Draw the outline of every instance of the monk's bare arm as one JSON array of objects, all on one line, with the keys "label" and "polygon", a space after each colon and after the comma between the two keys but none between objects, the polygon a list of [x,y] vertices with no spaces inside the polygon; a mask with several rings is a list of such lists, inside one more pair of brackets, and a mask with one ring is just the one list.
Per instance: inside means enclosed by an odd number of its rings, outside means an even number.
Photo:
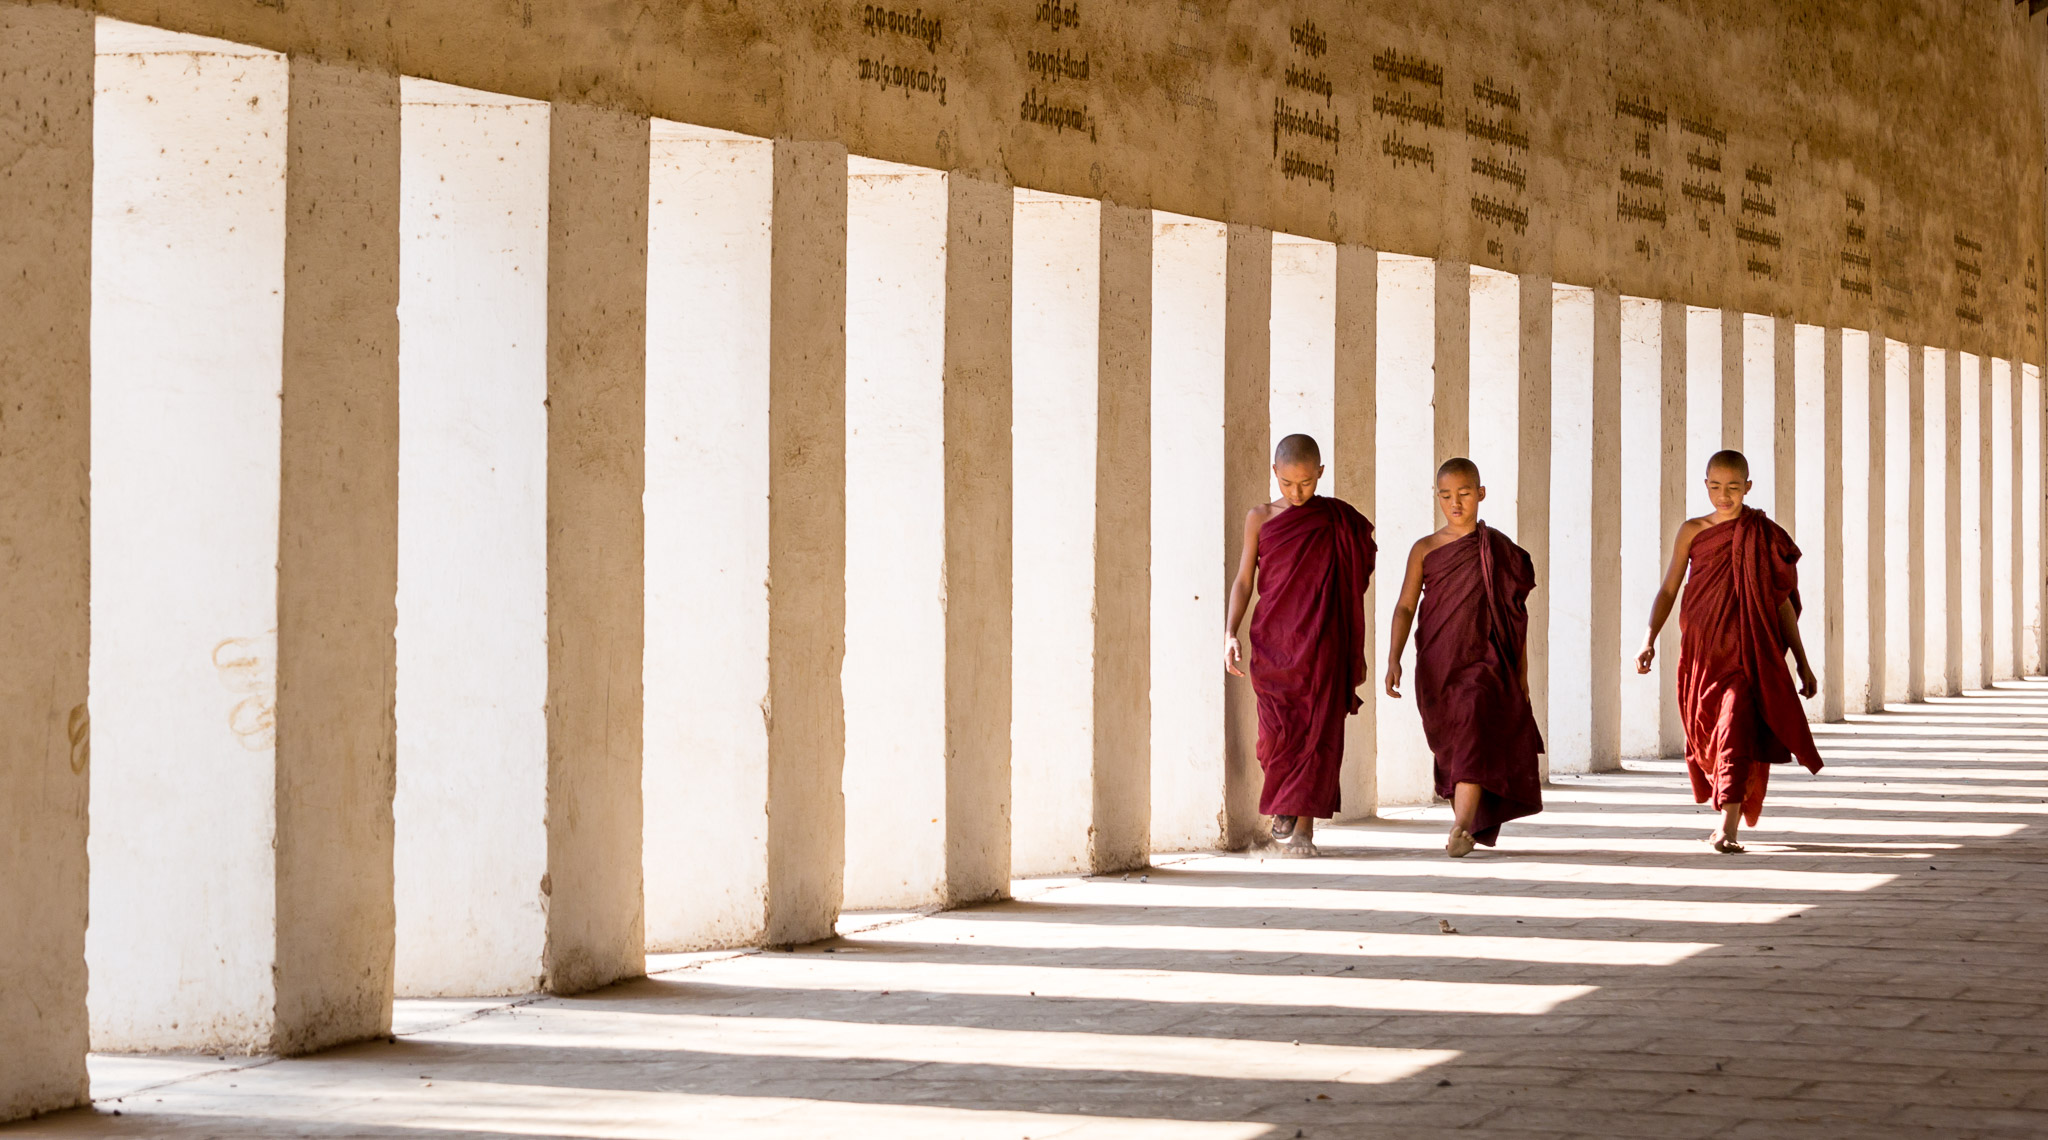
[{"label": "monk's bare arm", "polygon": [[1244,676],[1240,663],[1241,656],[1237,633],[1252,599],[1256,568],[1258,535],[1264,519],[1263,512],[1255,509],[1247,514],[1240,564],[1230,592],[1226,620],[1225,659],[1227,673],[1237,676]]},{"label": "monk's bare arm", "polygon": [[1389,658],[1385,673],[1385,690],[1388,695],[1398,699],[1401,695],[1399,689],[1402,679],[1401,659],[1408,640],[1419,601],[1422,583],[1421,565],[1427,549],[1428,538],[1413,545],[1408,558],[1402,589],[1392,614]]},{"label": "monk's bare arm", "polygon": [[1780,602],[1778,609],[1778,619],[1783,640],[1793,653],[1800,682],[1800,695],[1804,698],[1812,698],[1818,691],[1817,679],[1810,667],[1799,629],[1797,612],[1790,599],[1786,598]]},{"label": "monk's bare arm", "polygon": [[1680,529],[1674,541],[1672,557],[1664,579],[1653,601],[1645,644],[1637,659],[1638,674],[1650,673],[1655,654],[1657,639],[1675,604],[1685,575],[1690,546],[1697,535],[1703,528],[1697,520],[1688,520]]}]

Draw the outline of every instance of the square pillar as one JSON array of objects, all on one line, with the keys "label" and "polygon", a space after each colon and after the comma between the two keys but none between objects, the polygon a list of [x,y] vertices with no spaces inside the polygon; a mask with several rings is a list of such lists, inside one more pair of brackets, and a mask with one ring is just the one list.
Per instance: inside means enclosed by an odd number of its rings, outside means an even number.
[{"label": "square pillar", "polygon": [[1974,353],[1955,353],[1960,360],[1958,381],[1954,395],[1958,412],[1954,433],[1957,443],[1954,467],[1958,479],[1952,499],[1958,509],[1950,528],[1957,533],[1957,578],[1950,591],[1955,605],[1951,621],[1955,692],[1983,689],[1987,683],[1989,583],[1986,575],[1990,562],[1985,547],[1989,503],[1983,482],[1988,466],[1983,459],[1987,426],[1983,417],[1985,360]]},{"label": "square pillar", "polygon": [[[1842,336],[1840,328],[1798,327],[1800,372],[1819,365],[1818,393],[1822,422],[1817,432],[1801,430],[1800,487],[1809,497],[1803,514],[1811,521],[1818,514],[1827,593],[1823,607],[1820,714],[1823,721],[1842,722],[1847,710],[1846,672],[1848,610],[1848,568],[1845,558],[1845,465]],[[1819,504],[1812,503],[1810,487],[1819,482]]]},{"label": "square pillar", "polygon": [[[1768,364],[1768,337],[1757,335],[1765,331],[1762,327],[1752,328],[1751,316],[1735,309],[1719,310],[1720,340],[1720,405],[1718,418],[1705,421],[1717,426],[1720,437],[1715,449],[1742,449],[1745,427],[1745,401],[1750,371]],[[1753,459],[1751,464],[1753,473],[1757,463]]]},{"label": "square pillar", "polygon": [[773,946],[803,944],[832,936],[840,909],[846,853],[843,778],[847,734],[841,676],[846,644],[847,255],[848,187],[846,149],[839,143],[782,141],[774,144],[769,278],[768,463],[767,839],[764,943]]},{"label": "square pillar", "polygon": [[[1552,371],[1553,361],[1553,283],[1546,275],[1526,274],[1520,278],[1518,292],[1520,351],[1519,359],[1517,463],[1519,467],[1514,537],[1529,555],[1538,587],[1528,597],[1527,672],[1531,703],[1539,726],[1548,741],[1550,676],[1552,504],[1554,452]],[[1541,763],[1547,780],[1550,760],[1547,752]]]},{"label": "square pillar", "polygon": [[551,108],[549,162],[547,388],[548,835],[546,985],[556,993],[579,993],[644,973],[642,797],[646,381],[646,308],[650,129],[646,117],[561,101]]},{"label": "square pillar", "polygon": [[1998,674],[1997,654],[2000,608],[1995,602],[2007,578],[1998,572],[2000,547],[1997,541],[1994,437],[2000,425],[1994,405],[1994,358],[1979,357],[1976,377],[1965,376],[1965,381],[1974,381],[1975,432],[1965,438],[1965,448],[1974,461],[1976,478],[1969,481],[1976,500],[1973,547],[1977,560],[1975,612],[1978,632],[1970,639],[1968,652],[1974,664],[1976,688],[1990,688]]},{"label": "square pillar", "polygon": [[1589,560],[1591,565],[1589,634],[1591,638],[1591,771],[1614,770],[1620,768],[1621,584],[1622,471],[1620,461],[1622,442],[1620,335],[1620,299],[1617,293],[1594,291],[1592,402],[1592,492]]},{"label": "square pillar", "polygon": [[1522,381],[1520,279],[1513,275],[1472,266],[1463,320],[1469,329],[1462,355],[1467,361],[1467,409],[1460,428],[1466,436],[1465,454],[1478,465],[1488,495],[1481,516],[1519,542],[1521,407],[1518,390]]},{"label": "square pillar", "polygon": [[8,167],[0,177],[0,312],[0,390],[8,393],[0,423],[0,569],[0,864],[9,869],[0,878],[0,978],[0,1122],[89,1101],[86,941],[89,730],[87,700],[90,632],[91,264],[93,211],[95,32],[93,15],[61,6],[0,3],[0,138],[8,139]]},{"label": "square pillar", "polygon": [[[1797,535],[1798,509],[1797,422],[1800,404],[1796,324],[1788,318],[1772,318],[1772,363],[1767,417],[1760,415],[1759,450],[1767,446],[1761,441],[1768,440],[1774,481],[1773,499],[1781,515],[1780,524]],[[1821,355],[1817,340],[1812,346],[1813,381],[1817,382]],[[1815,412],[1819,411],[1816,388]]]},{"label": "square pillar", "polygon": [[944,657],[946,832],[945,903],[952,906],[1007,897],[1011,878],[1012,490],[1011,276],[1013,189],[955,173],[947,176],[944,320]]},{"label": "square pillar", "polygon": [[[1436,406],[1437,353],[1441,343],[1436,305],[1446,293],[1437,286],[1438,263],[1429,259],[1382,253],[1377,256],[1376,354],[1374,367],[1375,495],[1372,508],[1353,503],[1372,518],[1382,552],[1376,572],[1376,631],[1388,631],[1410,545],[1441,525],[1432,489],[1440,448],[1436,440],[1438,423],[1451,415]],[[1377,709],[1377,802],[1380,806],[1430,803],[1434,797],[1433,760],[1413,701],[1414,651],[1412,636],[1403,661],[1403,696],[1397,700],[1386,696],[1383,683],[1375,682]],[[1375,669],[1384,668],[1386,652],[1380,644]],[[1466,297],[1463,284],[1449,295]]]},{"label": "square pillar", "polygon": [[1820,682],[1820,692],[1804,702],[1809,721],[1829,720],[1829,700],[1834,701],[1833,719],[1840,720],[1841,597],[1840,566],[1840,488],[1839,375],[1834,376],[1834,393],[1829,390],[1827,329],[1782,320],[1779,397],[1791,403],[1777,418],[1776,452],[1785,525],[1803,552],[1798,568],[1803,608],[1800,623],[1810,662]]},{"label": "square pillar", "polygon": [[[1940,448],[1930,444],[1930,402],[1933,410],[1932,439],[1940,440],[1941,390],[1939,386],[1941,367],[1938,355],[1934,358],[1934,399],[1929,399],[1927,368],[1929,354],[1940,351],[1909,346],[1908,478],[1906,523],[1909,538],[1899,547],[1908,552],[1908,608],[1907,701],[1920,702],[1929,694],[1928,676],[1940,676],[1940,647],[1938,637],[1932,647],[1934,663],[1930,669],[1929,620],[1929,586],[1938,594],[1944,546],[1940,531],[1940,509],[1929,512],[1929,496],[1940,492]],[[1935,460],[1930,487],[1930,447]],[[1938,619],[1941,601],[1937,597],[1934,617]],[[1940,692],[1938,680],[1933,692]]]},{"label": "square pillar", "polygon": [[2020,561],[2022,585],[2019,593],[2021,641],[2019,666],[2024,676],[2037,676],[2048,670],[2048,624],[2042,621],[2044,596],[2048,596],[2048,585],[2044,585],[2043,525],[2048,519],[2048,499],[2043,499],[2043,454],[2044,407],[2040,364],[2023,361],[2019,368],[2020,377],[2018,401],[2021,422],[2019,451],[2021,507]]},{"label": "square pillar", "polygon": [[1882,425],[1882,526],[1874,532],[1873,555],[1884,555],[1887,569],[1883,577],[1882,668],[1872,683],[1886,703],[1917,701],[1921,692],[1920,665],[1924,632],[1916,603],[1922,574],[1919,552],[1922,501],[1921,468],[1922,433],[1918,354],[1911,346],[1886,337],[1872,367],[1882,369],[1882,385],[1873,389],[1873,418]]},{"label": "square pillar", "polygon": [[774,185],[777,143],[658,119],[651,121],[647,314],[643,867],[648,951],[681,952],[762,944],[768,907],[768,696],[769,658],[770,372],[775,332],[771,320],[774,229]]},{"label": "square pillar", "polygon": [[1839,467],[1841,527],[1840,564],[1843,602],[1841,684],[1844,714],[1880,711],[1881,697],[1872,684],[1883,676],[1876,666],[1881,654],[1883,573],[1881,550],[1883,522],[1882,425],[1873,413],[1873,389],[1869,334],[1859,329],[1831,330],[1826,347],[1830,383],[1838,394],[1839,449],[1831,452],[1830,465]]},{"label": "square pillar", "polygon": [[[1678,301],[1661,302],[1661,458],[1659,472],[1659,529],[1658,574],[1663,574],[1678,530],[1688,518],[1688,489],[1694,485],[1694,474],[1687,465],[1690,442],[1688,376],[1690,352],[1688,307]],[[1659,634],[1656,676],[1659,689],[1659,756],[1683,757],[1685,747],[1684,726],[1677,688],[1680,632],[1675,621],[1668,620]],[[1634,644],[1624,613],[1623,649]]]},{"label": "square pillar", "polygon": [[276,676],[277,1053],[301,1053],[389,1032],[395,928],[392,807],[396,765],[395,699],[398,541],[400,93],[395,75],[294,57],[290,64],[285,256]]},{"label": "square pillar", "polygon": [[1333,448],[1336,459],[1330,493],[1371,516],[1382,551],[1366,595],[1364,607],[1365,676],[1360,692],[1363,705],[1347,724],[1344,759],[1340,774],[1342,808],[1347,819],[1375,815],[1378,804],[1378,716],[1381,706],[1377,678],[1385,660],[1376,623],[1388,561],[1405,557],[1405,552],[1391,549],[1399,540],[1386,532],[1377,511],[1377,355],[1379,256],[1373,248],[1355,245],[1338,245],[1335,258],[1335,334],[1333,360]]},{"label": "square pillar", "polygon": [[1671,541],[1663,520],[1665,460],[1669,438],[1684,436],[1683,405],[1671,406],[1665,403],[1664,302],[1625,295],[1620,298],[1620,475],[1621,513],[1619,622],[1623,634],[1616,645],[1621,654],[1620,755],[1628,757],[1656,757],[1663,754],[1663,674],[1676,672],[1676,661],[1659,660],[1651,678],[1637,676],[1633,663],[1647,612],[1647,599],[1654,596],[1661,581]]},{"label": "square pillar", "polygon": [[1552,363],[1553,415],[1551,677],[1549,755],[1551,773],[1609,770],[1619,760],[1620,560],[1620,302],[1618,296],[1575,286],[1553,286]]},{"label": "square pillar", "polygon": [[1742,451],[1748,459],[1753,487],[1746,504],[1763,510],[1790,532],[1792,528],[1790,496],[1780,494],[1783,481],[1777,463],[1777,424],[1779,365],[1778,327],[1784,323],[1766,315],[1743,313],[1740,317],[1742,329],[1741,390],[1732,405],[1724,405],[1723,432],[1726,446]]},{"label": "square pillar", "polygon": [[1100,203],[1095,469],[1114,472],[1118,486],[1114,494],[1094,496],[1094,644],[1092,825],[1089,836],[1089,869],[1097,874],[1145,866],[1150,852],[1152,728],[1151,690],[1152,520],[1152,218],[1149,210]]},{"label": "square pillar", "polygon": [[1991,490],[1987,498],[1991,520],[1989,555],[1992,582],[1990,626],[1991,660],[1989,677],[1996,682],[2017,678],[2017,648],[2020,643],[2018,589],[2023,580],[2015,540],[2019,532],[2018,457],[2020,444],[2014,369],[2009,358],[1991,359],[1988,380],[1989,402],[1987,419],[1990,447],[1987,475]]},{"label": "square pillar", "polygon": [[[1271,332],[1273,259],[1271,231],[1233,224],[1226,232],[1223,454],[1224,494],[1223,498],[1224,556],[1219,591],[1227,599],[1242,551],[1245,518],[1251,509],[1271,499]],[[1234,850],[1250,846],[1265,830],[1257,809],[1263,778],[1256,759],[1257,700],[1248,678],[1230,677],[1225,684],[1225,726],[1223,847]]]},{"label": "square pillar", "polygon": [[1928,411],[1926,435],[1930,503],[1927,535],[1930,566],[1925,602],[1927,623],[1926,692],[1930,695],[1955,696],[1961,693],[1961,575],[1960,352],[1929,348],[1926,362]]}]

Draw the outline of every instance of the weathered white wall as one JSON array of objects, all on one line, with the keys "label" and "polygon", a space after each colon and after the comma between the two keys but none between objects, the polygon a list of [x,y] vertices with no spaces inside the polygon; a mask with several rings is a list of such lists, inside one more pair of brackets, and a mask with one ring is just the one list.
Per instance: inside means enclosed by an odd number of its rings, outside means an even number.
[{"label": "weathered white wall", "polygon": [[1675,668],[1675,663],[1659,659],[1654,675],[1646,679],[1635,673],[1634,657],[1639,653],[1649,608],[1661,579],[1672,536],[1665,535],[1661,513],[1664,439],[1662,301],[1625,296],[1620,299],[1621,435],[1621,574],[1623,678],[1620,730],[1621,754],[1626,757],[1654,757],[1662,754],[1662,671]]},{"label": "weathered white wall", "polygon": [[[1277,234],[1273,235],[1273,264],[1271,314],[1271,399],[1269,452],[1283,437],[1297,432],[1311,435],[1318,443],[1326,470],[1318,493],[1327,496],[1335,494],[1338,457],[1335,449],[1336,247],[1328,243]],[[1269,480],[1272,497],[1279,498],[1277,480]]]},{"label": "weathered white wall", "polygon": [[[1376,481],[1377,511],[1372,513],[1380,546],[1377,630],[1392,631],[1391,612],[1400,595],[1401,580],[1412,543],[1443,525],[1434,503],[1434,480],[1439,444],[1436,431],[1437,265],[1432,260],[1382,253],[1379,258],[1378,303]],[[1378,691],[1378,797],[1382,805],[1429,803],[1434,795],[1433,760],[1415,705],[1415,652],[1412,634],[1402,656],[1402,695],[1397,701]],[[1388,651],[1384,642],[1370,651],[1384,669]]]},{"label": "weathered white wall", "polygon": [[418,995],[522,993],[536,989],[542,972],[546,870],[545,357],[548,105],[408,79],[402,120],[400,533],[397,709],[400,759],[394,803],[398,990]]},{"label": "weathered white wall", "polygon": [[768,686],[768,433],[773,143],[656,120],[651,125],[648,286],[647,623],[644,795],[644,866],[649,948],[658,952],[753,944],[763,936],[766,911],[768,794],[766,702]]},{"label": "weathered white wall", "polygon": [[[1015,493],[1012,858],[1018,875],[1064,873],[1087,869],[1094,812],[1095,553],[1102,206],[1092,201],[1019,191],[1015,193],[1012,332]],[[1108,496],[1129,493],[1114,469],[1100,487]]]},{"label": "weathered white wall", "polygon": [[1551,506],[1552,561],[1548,589],[1550,605],[1550,692],[1547,749],[1551,773],[1586,772],[1594,766],[1593,665],[1591,658],[1592,576],[1588,555],[1592,548],[1594,298],[1591,289],[1559,284],[1553,288],[1552,331],[1553,452]]},{"label": "weathered white wall", "polygon": [[1861,330],[1841,329],[1841,445],[1839,455],[1828,458],[1842,469],[1842,498],[1841,585],[1843,597],[1843,669],[1841,683],[1847,713],[1863,713],[1872,708],[1870,575],[1883,575],[1882,567],[1871,566],[1870,506],[1873,494],[1881,495],[1883,490],[1868,478],[1872,432],[1869,334]]},{"label": "weathered white wall", "polygon": [[2021,513],[2023,577],[2026,585],[2021,594],[2022,664],[2025,675],[2038,676],[2048,667],[2048,649],[2044,649],[2044,632],[2042,623],[2043,589],[2043,514],[2048,508],[2043,506],[2043,400],[2041,372],[2037,363],[2022,364],[2020,410],[2022,422],[2020,480],[2023,508]]},{"label": "weathered white wall", "polygon": [[1987,553],[1982,545],[1989,537],[1982,529],[1982,480],[1984,459],[1980,446],[1982,437],[1981,370],[1988,362],[1973,353],[1960,353],[1960,383],[1957,394],[1960,417],[1956,433],[1960,449],[1954,465],[1960,479],[1957,487],[1960,578],[1958,617],[1960,626],[1959,683],[1963,690],[1981,689],[1986,684],[1981,649],[1986,632],[1982,618],[1983,578]]},{"label": "weathered white wall", "polygon": [[944,888],[946,779],[943,710],[944,647],[943,372],[947,191],[945,174],[856,159],[849,165],[847,301],[847,645],[844,676],[847,743],[844,779],[847,845],[844,897],[847,909],[920,906],[938,901]]},{"label": "weathered white wall", "polygon": [[1518,397],[1521,384],[1521,281],[1513,275],[1476,266],[1471,269],[1469,284],[1469,405],[1467,457],[1479,465],[1487,497],[1480,513],[1484,520],[1514,538],[1520,516],[1520,451],[1522,438]]},{"label": "weathered white wall", "polygon": [[96,94],[93,273],[93,719],[91,924],[87,939],[93,1042],[98,1049],[256,1050],[268,1046],[273,1015],[276,648],[287,89],[286,60],[254,49],[102,22]]},{"label": "weathered white wall", "polygon": [[1828,515],[1826,468],[1842,459],[1827,448],[1825,349],[1825,329],[1809,325],[1797,325],[1792,329],[1793,357],[1792,363],[1795,457],[1793,491],[1794,538],[1802,553],[1798,568],[1802,599],[1801,632],[1811,666],[1822,684],[1815,696],[1804,701],[1809,721],[1825,719],[1826,694],[1832,679],[1827,674],[1828,616],[1832,608],[1839,613],[1841,585],[1827,558],[1826,521]]},{"label": "weathered white wall", "polygon": [[1917,402],[1911,385],[1912,347],[1887,337],[1883,343],[1885,406],[1885,501],[1888,507],[1885,530],[1885,674],[1882,680],[1883,699],[1889,703],[1907,701],[1920,688],[1912,674],[1914,659],[1911,646],[1918,636],[1912,626],[1912,595],[1918,574],[1920,536],[1912,531],[1909,505],[1913,469],[1917,457],[1913,454],[1912,407]]},{"label": "weathered white wall", "polygon": [[1222,508],[1222,476],[1226,233],[1224,225],[1155,213],[1152,310],[1153,572],[1152,613],[1152,845],[1163,851],[1215,846],[1223,834],[1223,620],[1227,600],[1218,594],[1225,541],[1217,524]]}]

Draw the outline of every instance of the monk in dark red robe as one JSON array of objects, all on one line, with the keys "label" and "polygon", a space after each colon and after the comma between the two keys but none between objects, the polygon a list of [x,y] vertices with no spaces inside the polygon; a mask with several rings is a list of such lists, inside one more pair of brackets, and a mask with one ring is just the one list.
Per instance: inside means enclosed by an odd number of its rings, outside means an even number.
[{"label": "monk in dark red robe", "polygon": [[1264,775],[1259,811],[1273,817],[1274,836],[1288,841],[1290,854],[1313,854],[1313,819],[1334,817],[1341,807],[1340,780],[1346,718],[1363,706],[1356,689],[1364,681],[1364,594],[1376,561],[1371,522],[1345,502],[1314,494],[1323,470],[1314,440],[1297,434],[1282,441],[1273,466],[1283,497],[1249,512],[1239,573],[1231,594],[1226,637],[1226,668],[1241,677],[1235,634],[1256,584],[1258,603],[1251,622],[1250,677],[1258,702],[1257,757]]},{"label": "monk in dark red robe", "polygon": [[[1797,549],[1790,536],[1762,512],[1741,503],[1750,486],[1746,460],[1739,452],[1723,451],[1710,460],[1707,483],[1716,511],[1683,524],[1675,542],[1672,563],[1652,610],[1649,639],[1638,659],[1639,673],[1649,673],[1656,639],[1683,581],[1677,689],[1686,737],[1687,769],[1696,799],[1723,812],[1723,824],[1708,840],[1721,852],[1740,852],[1739,825],[1758,823],[1772,765],[1796,760],[1815,773],[1822,767],[1800,698],[1818,691],[1798,630]],[[1800,685],[1796,691],[1785,661],[1788,648],[1796,659]]]},{"label": "monk in dark red robe", "polygon": [[1438,500],[1447,526],[1414,544],[1401,597],[1394,610],[1386,691],[1398,699],[1402,672],[1400,660],[1412,622],[1416,638],[1416,698],[1433,758],[1436,793],[1452,802],[1455,819],[1445,851],[1455,858],[1469,853],[1474,844],[1496,845],[1502,823],[1542,811],[1540,756],[1544,747],[1528,696],[1526,674],[1527,596],[1535,585],[1532,560],[1517,544],[1479,520],[1477,511],[1484,494],[1476,465],[1463,458],[1447,461],[1438,472]]}]

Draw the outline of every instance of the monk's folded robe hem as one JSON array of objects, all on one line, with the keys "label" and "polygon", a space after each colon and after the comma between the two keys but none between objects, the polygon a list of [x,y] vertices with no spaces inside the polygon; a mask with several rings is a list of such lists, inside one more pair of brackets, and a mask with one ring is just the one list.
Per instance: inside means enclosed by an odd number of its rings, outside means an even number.
[{"label": "monk's folded robe hem", "polygon": [[1678,689],[1686,740],[1687,769],[1696,799],[1718,809],[1740,801],[1747,824],[1756,825],[1768,786],[1769,766],[1796,760],[1815,773],[1823,767],[1786,660],[1787,647],[1779,623],[1778,606],[1788,598],[1799,611],[1796,563],[1801,554],[1789,535],[1761,510],[1746,507],[1737,519],[1703,529],[1692,541],[1679,617],[1681,634]]},{"label": "monk's folded robe hem", "polygon": [[1340,775],[1346,717],[1362,706],[1356,690],[1364,680],[1364,593],[1375,564],[1376,549],[1371,522],[1342,500],[1317,496],[1279,513],[1264,524],[1258,535],[1258,600],[1250,624],[1250,677],[1258,703],[1257,758],[1264,774],[1260,813],[1330,818],[1340,810]]},{"label": "monk's folded robe hem", "polygon": [[1422,562],[1422,596],[1417,615],[1415,696],[1433,754],[1436,794],[1450,800],[1458,783],[1473,783],[1483,790],[1471,833],[1477,843],[1494,846],[1502,823],[1543,810],[1538,756],[1545,748],[1519,674],[1528,624],[1526,597],[1535,584],[1530,556],[1504,535],[1481,522],[1473,533],[1429,552]]}]

